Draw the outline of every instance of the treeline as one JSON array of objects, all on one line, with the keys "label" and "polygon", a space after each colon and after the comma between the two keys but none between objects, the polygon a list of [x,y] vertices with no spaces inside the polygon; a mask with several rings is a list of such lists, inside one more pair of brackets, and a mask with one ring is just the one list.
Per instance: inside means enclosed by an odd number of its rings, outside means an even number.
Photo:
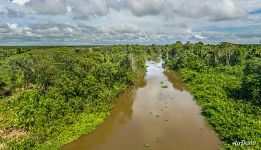
[{"label": "treeline", "polygon": [[[224,42],[217,45],[205,45],[201,42],[194,44],[188,42],[184,44],[177,42],[175,44],[164,46],[162,57],[163,57],[166,66],[170,69],[177,70],[181,75],[184,81],[188,86],[194,97],[202,108],[202,112],[206,117],[209,123],[219,134],[225,145],[225,149],[260,149],[261,139],[261,58],[261,45],[238,45]],[[232,143],[243,140],[248,141],[255,141],[257,145],[251,146],[236,146]]]},{"label": "treeline", "polygon": [[[0,48],[0,132],[0,144],[7,149],[55,149],[64,144],[75,139],[81,135],[93,131],[98,124],[100,124],[107,115],[116,96],[125,89],[133,84],[134,80],[145,74],[145,68],[146,54],[143,46],[134,45],[128,46],[92,47],[78,47],[51,47],[47,48],[43,47],[35,48]],[[17,133],[21,132],[22,134],[14,135],[15,131]]]}]

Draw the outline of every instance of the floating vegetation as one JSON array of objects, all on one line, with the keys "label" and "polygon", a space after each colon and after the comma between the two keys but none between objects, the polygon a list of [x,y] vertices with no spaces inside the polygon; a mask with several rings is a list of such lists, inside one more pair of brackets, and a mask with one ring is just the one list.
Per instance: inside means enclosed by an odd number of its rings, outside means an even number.
[{"label": "floating vegetation", "polygon": [[152,146],[150,144],[146,143],[144,145],[145,148],[150,148]]},{"label": "floating vegetation", "polygon": [[160,87],[162,88],[168,88],[168,86],[167,85],[163,85],[163,86]]},{"label": "floating vegetation", "polygon": [[157,137],[155,141],[155,142],[160,143],[161,141],[161,139]]}]

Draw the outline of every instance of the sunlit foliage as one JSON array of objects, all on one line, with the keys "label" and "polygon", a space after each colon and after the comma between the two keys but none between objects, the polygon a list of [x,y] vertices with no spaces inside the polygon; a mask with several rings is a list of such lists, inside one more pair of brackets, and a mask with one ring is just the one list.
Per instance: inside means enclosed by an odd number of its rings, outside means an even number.
[{"label": "sunlit foliage", "polygon": [[55,149],[64,144],[75,139],[82,134],[88,133],[94,130],[97,125],[100,124],[107,115],[116,96],[125,89],[133,84],[134,80],[145,73],[145,65],[146,55],[142,46],[136,45],[130,46],[91,47],[91,48],[60,47],[18,48],[0,48],[0,114],[4,119],[0,124],[0,129],[5,131],[22,130],[26,132],[26,136],[18,138],[3,138],[6,148],[13,149]]},{"label": "sunlit foliage", "polygon": [[[225,149],[261,149],[261,103],[260,99],[261,91],[261,45],[237,45],[229,43],[221,43],[217,45],[203,45],[203,43],[196,43],[196,44],[176,42],[175,44],[164,47],[163,57],[168,68],[176,70],[180,73],[184,81],[188,86],[192,94],[202,108],[202,112],[206,117],[208,122],[219,134],[225,145]],[[249,141],[255,141],[257,145],[251,146],[237,146],[233,145],[233,142],[242,140]]]}]

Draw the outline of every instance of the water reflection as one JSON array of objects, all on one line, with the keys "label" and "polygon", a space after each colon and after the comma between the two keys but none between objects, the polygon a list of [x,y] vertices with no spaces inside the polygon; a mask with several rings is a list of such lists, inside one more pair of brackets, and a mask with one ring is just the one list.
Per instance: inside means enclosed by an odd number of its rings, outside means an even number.
[{"label": "water reflection", "polygon": [[179,90],[182,91],[186,91],[188,90],[186,85],[182,82],[181,78],[178,73],[172,70],[165,70],[164,73],[168,78],[168,81],[172,83],[176,83],[174,84],[172,84],[174,88]]},{"label": "water reflection", "polygon": [[146,81],[144,78],[138,79],[140,80],[135,81],[134,86],[133,86],[128,89],[123,93],[119,95],[115,103],[114,104],[113,108],[110,112],[110,116],[99,126],[97,128],[94,132],[86,136],[83,136],[77,140],[72,143],[66,145],[62,147],[62,149],[67,150],[77,150],[75,149],[84,150],[93,150],[97,149],[97,145],[100,145],[104,143],[109,140],[110,137],[116,132],[119,127],[131,120],[133,114],[133,110],[132,108],[136,94],[138,89],[146,86]]},{"label": "water reflection", "polygon": [[[193,97],[186,90],[186,86],[181,81],[178,75],[172,71],[164,71],[162,67],[162,62],[160,59],[156,61],[149,61],[146,63],[147,67],[147,72],[146,77],[142,80],[135,82],[135,86],[129,89],[118,98],[111,112],[111,114],[94,132],[89,135],[84,136],[73,142],[63,147],[64,150],[143,150],[149,147],[150,150],[215,150],[221,147],[220,142],[214,131],[206,126],[204,120],[203,116],[200,115],[200,109],[193,100]],[[162,88],[163,84],[167,88]]]}]

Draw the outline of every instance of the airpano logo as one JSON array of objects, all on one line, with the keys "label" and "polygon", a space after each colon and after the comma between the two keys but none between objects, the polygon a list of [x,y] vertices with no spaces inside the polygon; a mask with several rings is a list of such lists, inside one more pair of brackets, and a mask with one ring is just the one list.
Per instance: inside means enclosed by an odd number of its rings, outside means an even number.
[{"label": "airpano logo", "polygon": [[232,144],[235,146],[253,146],[257,144],[257,142],[255,141],[248,141],[242,140],[240,141],[234,141]]}]

